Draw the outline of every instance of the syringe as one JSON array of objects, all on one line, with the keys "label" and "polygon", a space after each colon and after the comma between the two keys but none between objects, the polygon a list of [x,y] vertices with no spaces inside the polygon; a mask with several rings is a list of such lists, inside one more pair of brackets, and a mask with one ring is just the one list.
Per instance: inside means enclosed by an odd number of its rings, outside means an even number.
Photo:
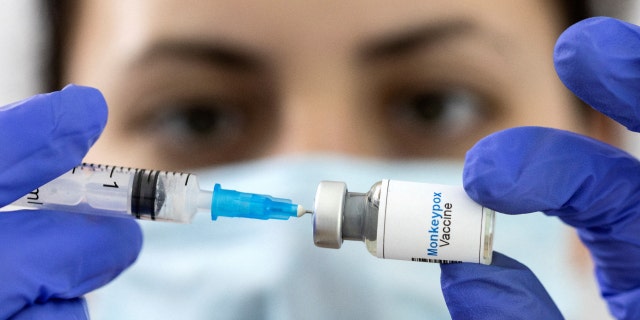
[{"label": "syringe", "polygon": [[132,216],[139,219],[189,223],[198,212],[210,213],[213,221],[219,216],[252,218],[257,219],[279,219],[284,220],[290,217],[298,217],[310,212],[288,199],[276,198],[266,195],[246,193],[223,189],[217,183],[212,191],[200,189],[196,176],[191,174],[84,163],[17,200],[10,206],[37,209],[49,209],[90,214],[118,216]]}]

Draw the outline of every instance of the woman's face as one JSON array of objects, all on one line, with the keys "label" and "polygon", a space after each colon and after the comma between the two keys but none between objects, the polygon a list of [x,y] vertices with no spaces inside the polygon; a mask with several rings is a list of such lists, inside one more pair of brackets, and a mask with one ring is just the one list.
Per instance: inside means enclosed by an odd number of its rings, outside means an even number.
[{"label": "woman's face", "polygon": [[70,47],[66,53],[64,81],[97,87],[105,94],[111,112],[106,130],[86,159],[94,162],[168,169],[204,166],[279,154],[329,152],[388,158],[460,158],[478,139],[502,128],[525,125],[542,125],[580,131],[582,127],[575,103],[554,74],[552,59],[553,45],[562,28],[563,17],[552,1],[526,0],[441,1],[435,0],[267,1],[131,0],[123,1],[77,1],[81,4],[70,36]]}]

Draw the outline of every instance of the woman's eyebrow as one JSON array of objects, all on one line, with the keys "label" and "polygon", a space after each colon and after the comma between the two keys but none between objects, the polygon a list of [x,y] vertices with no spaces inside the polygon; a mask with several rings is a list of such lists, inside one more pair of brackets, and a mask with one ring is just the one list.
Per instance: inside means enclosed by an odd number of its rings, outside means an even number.
[{"label": "woman's eyebrow", "polygon": [[222,41],[209,41],[186,39],[171,39],[167,40],[161,40],[154,42],[142,50],[140,54],[134,59],[134,64],[145,64],[158,59],[167,59],[189,61],[211,64],[219,68],[242,72],[256,72],[265,67],[265,64],[258,54],[253,54],[250,50],[233,44]]},{"label": "woman's eyebrow", "polygon": [[[396,32],[368,42],[363,45],[359,55],[360,60],[367,61],[387,60],[411,53],[417,50],[432,46],[445,41],[466,36],[482,33],[488,42],[497,42],[498,36],[481,30],[479,26],[474,22],[467,19],[461,18],[423,24],[416,27],[409,28],[400,32]],[[499,43],[493,43],[492,46],[500,47]]]}]

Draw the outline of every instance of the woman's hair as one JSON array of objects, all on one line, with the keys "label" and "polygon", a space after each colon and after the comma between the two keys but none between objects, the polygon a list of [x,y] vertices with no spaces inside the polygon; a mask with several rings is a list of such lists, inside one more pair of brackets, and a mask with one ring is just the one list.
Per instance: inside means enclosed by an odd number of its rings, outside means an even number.
[{"label": "woman's hair", "polygon": [[43,25],[43,30],[48,33],[44,47],[42,51],[44,57],[41,80],[43,79],[42,88],[48,92],[59,90],[65,85],[62,82],[62,77],[65,66],[63,54],[68,44],[68,40],[66,37],[69,29],[73,22],[76,10],[75,1],[67,0],[56,0],[52,1],[46,0],[42,0],[41,5],[42,18],[44,21]]},{"label": "woman's hair", "polygon": [[[73,25],[77,6],[77,1],[69,0],[41,0],[44,23],[43,22],[44,30],[49,33],[47,43],[43,51],[45,59],[43,63],[42,77],[43,81],[43,89],[47,91],[52,91],[59,90],[64,84],[61,79],[63,70],[66,68],[64,56],[68,42],[69,29]],[[592,15],[590,1],[586,0],[548,0],[560,6],[558,9],[565,13],[566,17],[564,27],[567,27],[575,23]],[[592,0],[596,2],[610,2],[612,1]],[[628,1],[618,1],[618,4]]]}]

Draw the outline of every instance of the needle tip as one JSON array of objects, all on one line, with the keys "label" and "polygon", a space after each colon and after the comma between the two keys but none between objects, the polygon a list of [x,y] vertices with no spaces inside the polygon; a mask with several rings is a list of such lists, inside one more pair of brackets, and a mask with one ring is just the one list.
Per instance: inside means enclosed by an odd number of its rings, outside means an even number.
[{"label": "needle tip", "polygon": [[300,205],[298,205],[297,214],[298,217],[300,217],[304,215],[305,214],[311,214],[314,212],[311,210],[306,209]]}]

